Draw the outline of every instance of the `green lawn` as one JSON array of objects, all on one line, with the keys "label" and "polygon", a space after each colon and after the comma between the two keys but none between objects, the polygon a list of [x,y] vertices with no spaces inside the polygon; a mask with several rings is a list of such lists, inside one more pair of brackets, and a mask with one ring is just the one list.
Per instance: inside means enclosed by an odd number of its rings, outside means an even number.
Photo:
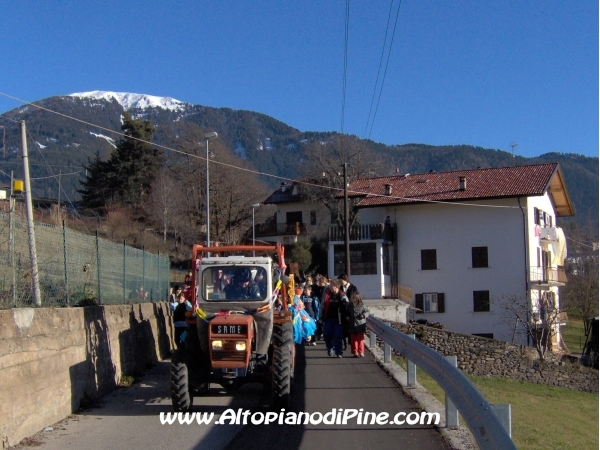
[{"label": "green lawn", "polygon": [[580,354],[585,343],[584,325],[581,319],[573,315],[569,314],[569,320],[567,325],[561,328],[563,339],[571,353]]},{"label": "green lawn", "polygon": [[[503,404],[510,403],[512,407],[512,436],[517,448],[524,450],[569,449],[599,449],[599,399],[598,395],[568,389],[502,379],[468,376],[490,403]],[[444,400],[444,393],[434,380],[421,370],[417,368],[417,381],[427,389],[443,404]],[[403,358],[398,358],[400,366],[406,367]]]}]

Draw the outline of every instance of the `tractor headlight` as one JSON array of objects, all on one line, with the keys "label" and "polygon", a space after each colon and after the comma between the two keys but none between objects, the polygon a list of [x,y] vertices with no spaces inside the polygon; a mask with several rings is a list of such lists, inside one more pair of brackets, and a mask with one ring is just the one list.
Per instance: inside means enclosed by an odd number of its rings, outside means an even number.
[{"label": "tractor headlight", "polygon": [[245,351],[246,349],[246,342],[244,341],[236,341],[235,347],[237,351]]},{"label": "tractor headlight", "polygon": [[223,342],[220,340],[213,340],[211,344],[212,346],[212,350],[220,351],[223,350]]}]

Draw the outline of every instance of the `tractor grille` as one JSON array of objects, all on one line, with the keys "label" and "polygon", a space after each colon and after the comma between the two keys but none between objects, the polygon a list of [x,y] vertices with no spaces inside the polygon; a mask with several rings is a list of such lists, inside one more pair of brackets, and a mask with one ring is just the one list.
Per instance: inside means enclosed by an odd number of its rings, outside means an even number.
[{"label": "tractor grille", "polygon": [[246,356],[246,351],[239,351],[235,349],[235,340],[224,340],[223,343],[223,351],[212,351],[212,357],[213,361],[241,362],[245,362]]}]

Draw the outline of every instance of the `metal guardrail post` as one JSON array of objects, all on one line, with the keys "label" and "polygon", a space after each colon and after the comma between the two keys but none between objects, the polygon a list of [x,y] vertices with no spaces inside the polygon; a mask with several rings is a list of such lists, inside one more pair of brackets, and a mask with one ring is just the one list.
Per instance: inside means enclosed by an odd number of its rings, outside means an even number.
[{"label": "metal guardrail post", "polygon": [[434,379],[451,398],[471,431],[481,450],[516,450],[515,445],[490,404],[467,377],[459,370],[451,365],[442,355],[416,340],[387,325],[373,316],[368,316],[367,321],[367,327],[402,355],[411,360]]},{"label": "metal guardrail post", "polygon": [[492,406],[494,411],[505,428],[510,437],[512,437],[512,423],[511,404],[493,404]]},{"label": "metal guardrail post", "polygon": [[369,335],[370,342],[369,340],[370,347],[374,347],[376,346],[376,342],[377,336],[373,330],[370,330]]},{"label": "metal guardrail post", "polygon": [[[415,364],[409,359],[407,359],[407,385],[410,386],[415,386],[417,381],[416,368],[416,364]],[[407,336],[411,337],[409,338],[415,339],[415,334],[411,334]]]},{"label": "metal guardrail post", "polygon": [[[447,393],[446,392],[445,399],[446,427],[450,429],[458,429],[459,425],[459,415],[458,410]],[[445,356],[446,360],[450,362],[453,367],[457,368],[457,356]]]},{"label": "metal guardrail post", "polygon": [[384,342],[384,363],[388,363],[391,362],[392,348],[387,342]]},{"label": "metal guardrail post", "polygon": [[63,219],[62,223],[63,235],[63,244],[64,266],[65,283],[66,289],[66,305],[68,306],[70,305],[69,288],[68,268],[67,249],[67,229],[65,221]]}]

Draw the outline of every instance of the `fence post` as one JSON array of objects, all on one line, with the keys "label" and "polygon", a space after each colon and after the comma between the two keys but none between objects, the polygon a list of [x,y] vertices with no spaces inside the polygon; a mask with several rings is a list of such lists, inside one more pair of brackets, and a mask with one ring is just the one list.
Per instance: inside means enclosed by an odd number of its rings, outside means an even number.
[{"label": "fence post", "polygon": [[[458,429],[459,425],[459,420],[458,411],[456,407],[448,395],[446,393],[445,398],[446,427],[449,429]],[[451,363],[455,367],[457,367],[457,356],[445,356],[445,359]]]},{"label": "fence post", "polygon": [[146,300],[147,290],[145,282],[145,277],[146,257],[145,246],[143,246],[142,249],[142,288],[143,296],[142,301]]},{"label": "fence post", "polygon": [[[415,386],[416,384],[416,367],[415,363],[414,363],[407,358],[407,385],[410,386]],[[413,339],[415,339],[415,334],[409,334],[408,336]]]},{"label": "fence post", "polygon": [[66,290],[66,305],[68,306],[70,305],[69,288],[68,270],[67,249],[67,242],[66,244],[67,236],[66,237],[67,230],[65,220],[62,221],[63,235],[63,245],[64,267],[65,282]]},{"label": "fence post", "polygon": [[127,241],[123,240],[123,304],[127,303],[126,302],[126,242]]},{"label": "fence post", "polygon": [[96,230],[96,242],[97,264],[97,284],[98,300],[98,304],[101,305],[102,304],[101,289],[101,261],[99,247],[99,237],[98,230]]}]

